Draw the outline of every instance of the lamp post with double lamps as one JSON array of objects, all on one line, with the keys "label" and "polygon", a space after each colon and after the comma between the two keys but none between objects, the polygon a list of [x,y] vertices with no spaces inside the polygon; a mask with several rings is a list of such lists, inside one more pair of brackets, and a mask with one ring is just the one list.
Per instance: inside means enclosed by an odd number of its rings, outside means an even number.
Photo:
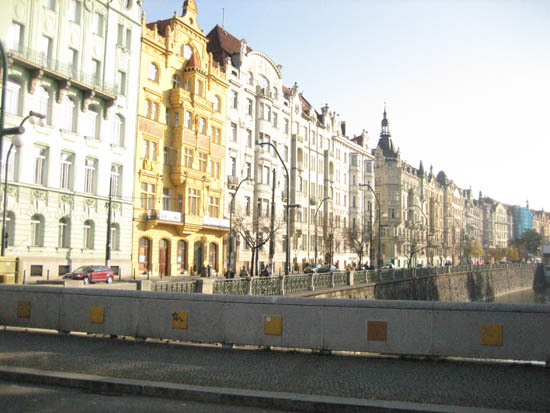
[{"label": "lamp post with double lamps", "polygon": [[1,248],[1,256],[5,256],[5,250],[7,242],[6,223],[7,201],[8,174],[9,168],[9,160],[13,147],[20,148],[23,144],[22,134],[23,135],[25,131],[23,125],[27,120],[31,119],[31,123],[35,119],[44,120],[45,115],[36,112],[30,111],[28,115],[23,119],[18,127],[2,129],[0,132],[0,138],[3,142],[3,137],[9,135],[14,135],[14,136],[6,156],[4,185],[3,196],[3,206]]},{"label": "lamp post with double lamps", "polygon": [[290,208],[296,207],[299,205],[290,205],[290,178],[287,166],[278,152],[277,147],[270,142],[261,142],[257,141],[256,144],[260,146],[269,146],[273,148],[277,156],[281,162],[284,168],[286,177],[286,194],[287,198],[286,209],[287,226],[286,237],[286,254],[285,275],[288,275],[290,272]]},{"label": "lamp post with double lamps", "polygon": [[373,194],[377,204],[378,210],[378,245],[377,262],[377,266],[379,269],[382,265],[381,246],[381,209],[379,200],[373,188],[367,183],[363,183],[365,184],[359,184],[360,187],[367,187],[372,193]]},{"label": "lamp post with double lamps", "polygon": [[233,251],[233,238],[232,219],[234,208],[235,198],[238,191],[242,183],[246,181],[252,181],[252,178],[246,177],[239,182],[235,191],[232,195],[232,198],[230,204],[230,214],[229,237],[229,252],[228,265],[229,271],[233,271],[235,273],[234,263],[232,259]]},{"label": "lamp post with double lamps", "polygon": [[317,207],[314,217],[315,231],[315,242],[314,247],[315,245],[315,257],[314,264],[317,265],[318,248],[317,229],[317,215],[320,208],[324,201],[330,200],[332,198],[328,197],[324,197],[326,198],[322,199]]}]

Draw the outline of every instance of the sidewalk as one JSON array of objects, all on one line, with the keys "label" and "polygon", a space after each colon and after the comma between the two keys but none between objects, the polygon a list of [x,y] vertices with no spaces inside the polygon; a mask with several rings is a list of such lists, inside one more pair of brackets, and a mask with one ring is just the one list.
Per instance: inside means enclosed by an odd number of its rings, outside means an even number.
[{"label": "sidewalk", "polygon": [[117,392],[282,409],[310,411],[360,411],[368,407],[370,411],[480,411],[498,410],[545,411],[550,410],[550,370],[537,366],[521,364],[492,364],[476,362],[404,360],[395,358],[331,355],[317,355],[303,352],[250,350],[160,342],[137,342],[132,339],[114,339],[8,329],[0,331],[0,379],[87,388],[92,391],[108,390]]}]

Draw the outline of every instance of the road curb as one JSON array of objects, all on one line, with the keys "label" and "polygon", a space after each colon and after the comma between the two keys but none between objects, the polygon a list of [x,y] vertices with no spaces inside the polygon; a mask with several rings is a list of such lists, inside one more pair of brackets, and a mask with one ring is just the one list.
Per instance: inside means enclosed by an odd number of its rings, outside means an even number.
[{"label": "road curb", "polygon": [[181,400],[254,407],[267,408],[282,410],[312,412],[360,412],[364,411],[375,412],[480,412],[495,412],[503,410],[487,409],[393,401],[371,400],[328,396],[227,388],[198,386],[174,383],[108,377],[65,372],[40,370],[36,369],[6,366],[0,366],[0,379],[8,381],[67,387],[89,391],[95,393],[112,393]]}]

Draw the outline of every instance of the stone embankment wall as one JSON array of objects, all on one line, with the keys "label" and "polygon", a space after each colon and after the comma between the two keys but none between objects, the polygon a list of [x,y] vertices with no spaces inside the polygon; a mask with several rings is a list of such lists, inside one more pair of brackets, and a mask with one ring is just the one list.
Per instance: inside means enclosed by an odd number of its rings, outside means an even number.
[{"label": "stone embankment wall", "polygon": [[447,301],[462,302],[481,301],[488,300],[497,296],[533,287],[534,277],[534,267],[517,267],[513,268],[486,269],[467,272],[446,274],[410,279],[381,282],[374,284],[342,287],[336,290],[311,292],[300,295],[302,296],[321,298],[337,298],[405,300]]}]

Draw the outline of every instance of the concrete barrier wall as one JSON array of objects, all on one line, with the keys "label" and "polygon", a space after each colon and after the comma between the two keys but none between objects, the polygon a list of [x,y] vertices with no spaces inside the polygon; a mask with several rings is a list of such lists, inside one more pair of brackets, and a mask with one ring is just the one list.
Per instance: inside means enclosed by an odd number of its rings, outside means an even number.
[{"label": "concrete barrier wall", "polygon": [[74,331],[142,337],[178,339],[186,341],[329,350],[356,351],[403,355],[454,356],[482,358],[532,360],[550,361],[550,306],[484,303],[453,303],[447,302],[342,300],[294,297],[227,296],[221,295],[162,293],[143,291],[89,290],[51,287],[22,286],[0,286],[0,325],[52,329],[62,331]]}]

